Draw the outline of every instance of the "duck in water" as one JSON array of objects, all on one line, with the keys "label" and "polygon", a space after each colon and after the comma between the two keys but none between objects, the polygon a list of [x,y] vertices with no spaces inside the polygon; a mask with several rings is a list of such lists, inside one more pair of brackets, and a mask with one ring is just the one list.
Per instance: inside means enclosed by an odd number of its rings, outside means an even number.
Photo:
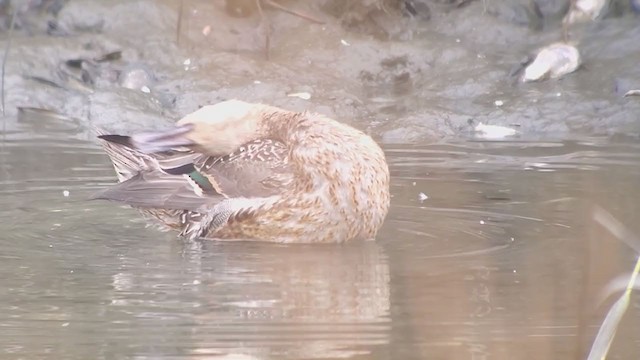
[{"label": "duck in water", "polygon": [[201,108],[178,121],[174,127],[166,131],[143,133],[127,136],[107,134],[101,131],[99,137],[115,168],[119,182],[93,196],[97,198],[122,202],[136,208],[147,217],[154,218],[166,229],[178,230],[183,237],[294,243],[339,243],[355,239],[374,239],[387,214],[390,203],[389,185],[390,177],[384,153],[372,138],[358,130],[319,114],[289,111],[268,105],[231,100]]}]

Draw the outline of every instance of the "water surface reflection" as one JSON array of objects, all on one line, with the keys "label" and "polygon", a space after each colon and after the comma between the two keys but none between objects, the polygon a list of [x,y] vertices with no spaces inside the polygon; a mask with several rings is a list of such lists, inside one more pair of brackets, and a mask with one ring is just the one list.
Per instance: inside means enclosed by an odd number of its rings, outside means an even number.
[{"label": "water surface reflection", "polygon": [[[640,147],[636,139],[584,139],[555,142],[514,141],[510,142],[457,141],[424,146],[396,145],[386,148],[393,177],[393,208],[378,241],[333,246],[285,246],[251,243],[184,242],[145,226],[135,211],[109,203],[85,201],[88,195],[114,180],[110,163],[95,144],[44,133],[36,141],[16,132],[5,140],[2,156],[0,231],[5,234],[0,242],[0,329],[0,352],[3,358],[127,358],[138,359],[176,358],[292,359],[307,358],[408,359],[460,359],[569,358],[584,352],[594,335],[606,307],[594,308],[592,300],[610,279],[631,269],[636,255],[591,220],[591,210],[595,204],[606,208],[635,232],[639,232]],[[613,357],[632,358],[640,353],[637,300],[612,345]]]}]

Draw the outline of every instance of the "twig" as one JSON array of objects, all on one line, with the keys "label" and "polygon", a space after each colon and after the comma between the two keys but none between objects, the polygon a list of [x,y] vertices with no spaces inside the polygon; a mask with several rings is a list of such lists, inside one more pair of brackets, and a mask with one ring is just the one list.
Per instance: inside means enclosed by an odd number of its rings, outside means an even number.
[{"label": "twig", "polygon": [[[3,118],[5,115],[5,70],[12,39],[12,35],[18,10],[14,10],[11,19],[7,43],[5,49],[2,63],[0,92],[2,108],[2,112]],[[6,129],[6,120],[3,120],[3,134]]]},{"label": "twig", "polygon": [[[311,22],[318,24],[324,24],[324,22],[320,20],[314,18],[308,15],[287,8],[271,0],[264,0],[264,2],[268,5],[273,7],[279,10],[295,16],[297,16]],[[260,2],[260,0],[257,1]]]},{"label": "twig", "polygon": [[6,133],[7,135],[6,127],[5,104],[5,68],[11,43],[13,30],[15,25],[15,20],[17,16],[17,10],[14,10],[11,19],[7,42],[3,58],[2,64],[0,84],[0,92],[2,111],[2,145],[0,151],[2,154],[2,167],[7,176],[9,173],[5,164],[5,155]]},{"label": "twig", "polygon": [[261,2],[263,1],[261,0],[256,0],[256,4],[259,14],[261,21],[261,25],[264,26],[265,30],[265,52],[266,60],[270,60],[270,24],[263,11]]},{"label": "twig", "polygon": [[269,60],[270,58],[270,24],[269,20],[264,12],[263,7],[263,3],[276,9],[284,12],[301,18],[308,21],[318,24],[324,24],[324,22],[313,17],[297,11],[288,8],[272,0],[256,0],[256,6],[258,10],[261,21],[261,25],[265,27],[265,47],[266,59]]},{"label": "twig", "polygon": [[176,43],[178,47],[180,46],[180,42],[182,22],[184,4],[184,0],[180,0],[178,12],[178,17],[176,27]]}]

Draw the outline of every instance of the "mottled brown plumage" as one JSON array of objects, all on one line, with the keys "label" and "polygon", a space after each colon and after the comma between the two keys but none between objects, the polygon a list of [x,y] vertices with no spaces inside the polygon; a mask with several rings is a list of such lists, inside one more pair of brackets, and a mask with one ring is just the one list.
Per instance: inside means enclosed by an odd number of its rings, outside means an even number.
[{"label": "mottled brown plumage", "polygon": [[158,220],[168,228],[178,230],[182,236],[234,240],[251,240],[294,243],[337,242],[375,237],[389,209],[389,171],[382,150],[370,137],[358,130],[318,114],[293,112],[266,105],[231,100],[203,108],[178,121],[175,128],[164,132],[138,134],[130,136],[100,134],[105,150],[112,160],[118,176],[119,183],[97,194],[95,198],[120,201],[139,209],[142,213]]}]

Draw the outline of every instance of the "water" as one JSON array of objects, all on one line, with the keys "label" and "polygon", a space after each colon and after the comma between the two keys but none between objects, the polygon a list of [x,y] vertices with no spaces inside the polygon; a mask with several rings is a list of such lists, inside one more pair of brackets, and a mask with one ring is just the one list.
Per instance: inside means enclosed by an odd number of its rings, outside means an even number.
[{"label": "water", "polygon": [[[87,201],[89,194],[115,180],[110,163],[95,143],[56,132],[15,132],[7,137],[2,152],[0,239],[0,359],[113,359],[211,359],[340,359],[450,359],[579,358],[587,349],[612,298],[600,306],[594,302],[609,280],[632,269],[636,254],[591,220],[593,206],[601,206],[638,234],[640,151],[637,139],[584,138],[554,142],[520,141],[489,142],[461,140],[424,145],[395,145],[386,147],[393,178],[391,213],[377,241],[325,246],[286,246],[252,243],[187,242],[145,226],[135,211],[110,203]],[[634,301],[612,345],[612,358],[631,359],[640,354],[638,300]]]}]

